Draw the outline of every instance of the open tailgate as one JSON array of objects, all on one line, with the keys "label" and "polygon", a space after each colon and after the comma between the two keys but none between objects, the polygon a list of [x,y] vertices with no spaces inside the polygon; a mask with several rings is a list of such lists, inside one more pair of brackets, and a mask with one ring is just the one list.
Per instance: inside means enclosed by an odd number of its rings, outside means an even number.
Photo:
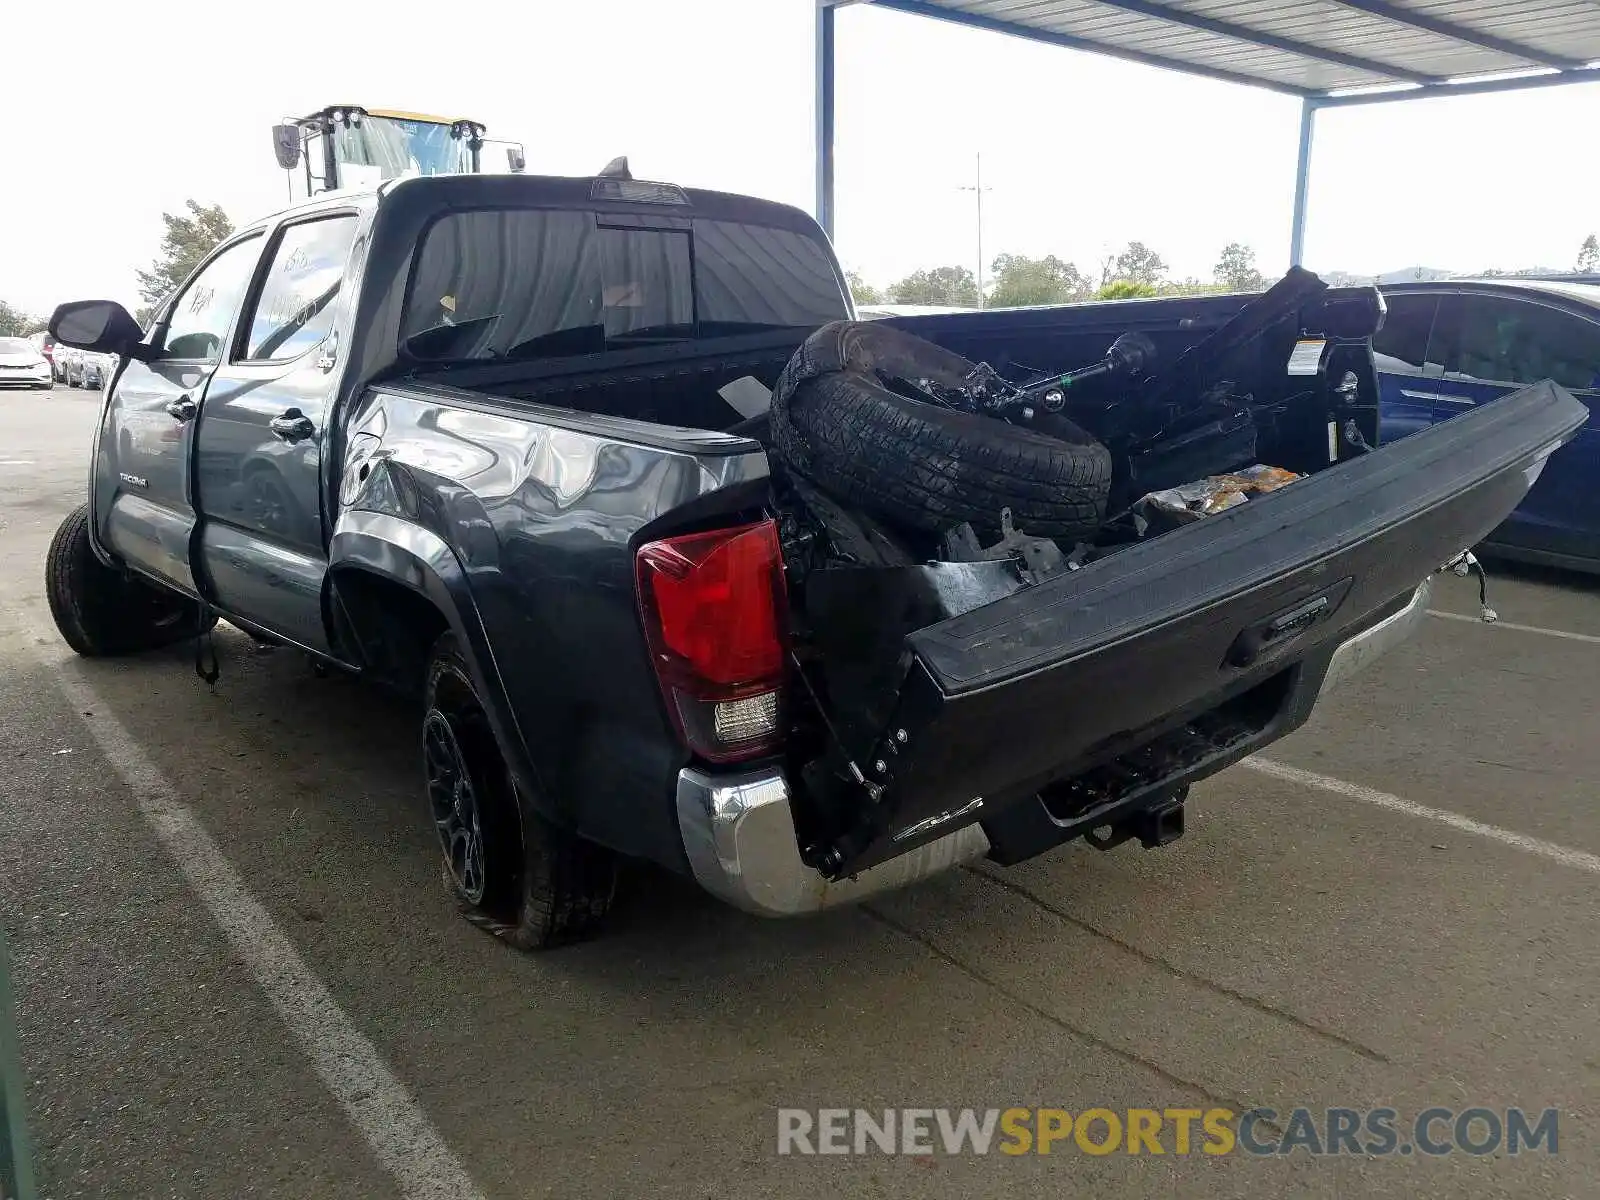
[{"label": "open tailgate", "polygon": [[1443,563],[1476,543],[1518,505],[1547,458],[1586,418],[1584,405],[1551,383],[1540,383],[1370,454],[906,636],[911,663],[878,753],[885,764],[876,837],[843,867],[858,870],[993,814],[1010,802],[1094,764],[1097,755],[1135,731],[1154,730],[1323,654],[1381,617]]}]

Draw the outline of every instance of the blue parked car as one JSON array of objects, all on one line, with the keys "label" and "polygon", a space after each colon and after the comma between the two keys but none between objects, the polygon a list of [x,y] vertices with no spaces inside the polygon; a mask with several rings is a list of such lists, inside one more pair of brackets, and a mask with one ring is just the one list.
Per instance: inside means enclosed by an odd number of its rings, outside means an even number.
[{"label": "blue parked car", "polygon": [[1570,390],[1590,408],[1590,418],[1574,440],[1552,455],[1539,480],[1512,516],[1490,533],[1480,549],[1507,558],[1600,573],[1600,285],[1506,278],[1393,285],[1382,288],[1388,310],[1383,329],[1373,339],[1381,388],[1381,434],[1385,441],[1406,435],[1547,377]]}]

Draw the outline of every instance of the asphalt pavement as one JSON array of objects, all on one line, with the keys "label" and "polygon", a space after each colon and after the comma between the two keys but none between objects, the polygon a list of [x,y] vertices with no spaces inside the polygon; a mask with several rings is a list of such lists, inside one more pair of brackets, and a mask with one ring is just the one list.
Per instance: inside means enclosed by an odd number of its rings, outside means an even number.
[{"label": "asphalt pavement", "polygon": [[[414,759],[415,710],[351,680],[315,677],[299,657],[220,630],[221,682],[207,690],[183,649],[113,663],[76,660],[55,635],[42,594],[43,552],[60,517],[82,498],[96,397],[60,389],[0,394],[0,917],[9,942],[37,1166],[47,1197],[1134,1196],[1592,1196],[1600,1159],[1600,947],[1593,915],[1600,892],[1600,744],[1594,718],[1600,666],[1600,585],[1554,574],[1494,572],[1499,626],[1475,623],[1475,585],[1446,577],[1422,633],[1330,699],[1305,730],[1194,790],[1185,839],[1164,850],[1067,848],[1013,869],[984,865],[821,919],[769,924],[727,909],[661,871],[631,870],[607,936],[539,958],[519,955],[461,922],[442,895]],[[836,1108],[1274,1109],[1280,1131],[1292,1109],[1383,1106],[1409,1117],[1429,1108],[1558,1111],[1558,1152],[1341,1155],[1090,1154],[1063,1142],[1053,1154],[778,1155],[778,1110]]]}]

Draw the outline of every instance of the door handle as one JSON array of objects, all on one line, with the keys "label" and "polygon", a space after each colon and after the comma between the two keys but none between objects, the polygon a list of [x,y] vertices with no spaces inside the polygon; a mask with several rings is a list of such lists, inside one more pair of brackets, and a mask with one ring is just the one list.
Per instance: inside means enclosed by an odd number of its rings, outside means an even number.
[{"label": "door handle", "polygon": [[197,414],[197,405],[189,395],[183,395],[165,405],[165,411],[179,422],[187,422],[194,419]]},{"label": "door handle", "polygon": [[315,432],[315,427],[312,421],[297,408],[290,408],[281,415],[271,419],[268,426],[274,435],[285,442],[294,443],[310,438]]}]

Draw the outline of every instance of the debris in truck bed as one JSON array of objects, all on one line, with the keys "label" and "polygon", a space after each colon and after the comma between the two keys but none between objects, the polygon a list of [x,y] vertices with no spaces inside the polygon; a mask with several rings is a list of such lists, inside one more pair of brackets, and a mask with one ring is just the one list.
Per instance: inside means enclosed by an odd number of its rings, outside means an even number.
[{"label": "debris in truck bed", "polygon": [[1227,474],[1211,476],[1186,484],[1148,493],[1135,504],[1135,516],[1151,523],[1162,521],[1186,524],[1246,502],[1252,496],[1273,491],[1302,477],[1298,473],[1281,468],[1258,464]]}]

